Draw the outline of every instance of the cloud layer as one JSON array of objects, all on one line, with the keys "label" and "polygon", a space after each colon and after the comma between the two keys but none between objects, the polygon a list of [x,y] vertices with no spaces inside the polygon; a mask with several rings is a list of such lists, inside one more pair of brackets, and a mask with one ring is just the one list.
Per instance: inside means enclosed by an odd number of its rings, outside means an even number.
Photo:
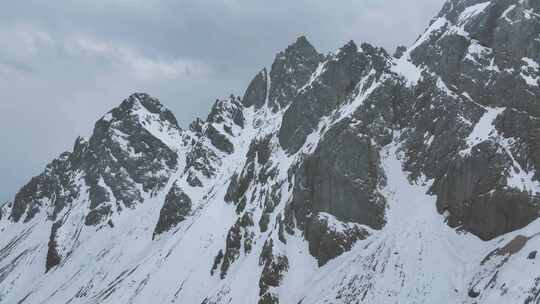
[{"label": "cloud layer", "polygon": [[119,103],[132,92],[143,91],[157,97],[175,113],[181,125],[186,125],[197,116],[205,116],[216,97],[232,93],[240,95],[254,74],[263,67],[270,65],[276,53],[283,49],[299,35],[305,35],[324,54],[351,40],[385,46],[390,53],[399,44],[410,45],[441,7],[444,0],[344,0],[339,2],[322,0],[272,0],[199,0],[195,1],[157,0],[138,0],[50,1],[32,0],[5,3],[0,14],[0,201],[11,200],[18,188],[43,169],[47,162],[63,151],[69,150],[77,135],[89,136],[96,119]]}]

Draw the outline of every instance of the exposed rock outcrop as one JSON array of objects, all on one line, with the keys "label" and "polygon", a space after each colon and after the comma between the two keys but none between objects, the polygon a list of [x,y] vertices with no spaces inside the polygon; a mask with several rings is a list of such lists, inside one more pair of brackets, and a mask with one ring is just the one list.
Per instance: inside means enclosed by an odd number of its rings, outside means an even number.
[{"label": "exposed rock outcrop", "polygon": [[0,303],[145,303],[149,301],[216,304],[231,303],[442,303],[537,303],[540,293],[540,278],[536,267],[540,224],[540,88],[540,4],[531,0],[449,0],[427,29],[410,48],[399,47],[392,57],[383,48],[351,42],[324,57],[303,36],[277,55],[271,69],[262,69],[251,81],[242,99],[234,95],[216,100],[207,118],[194,120],[187,129],[181,129],[171,112],[148,94],[134,93],[97,122],[90,139],[78,138],[72,152],[65,152],[18,192],[13,203],[0,206]]},{"label": "exposed rock outcrop", "polygon": [[283,108],[291,103],[295,97],[298,90],[308,82],[311,76],[323,58],[315,49],[304,36],[300,36],[294,44],[290,45],[285,51],[279,53],[276,57],[271,67],[270,76],[271,87],[268,94],[269,107],[275,110]]},{"label": "exposed rock outcrop", "polygon": [[168,193],[165,199],[165,203],[161,209],[159,219],[154,231],[154,237],[173,228],[185,219],[186,215],[187,217],[191,211],[192,206],[192,202],[189,196],[175,183],[171,188]]}]

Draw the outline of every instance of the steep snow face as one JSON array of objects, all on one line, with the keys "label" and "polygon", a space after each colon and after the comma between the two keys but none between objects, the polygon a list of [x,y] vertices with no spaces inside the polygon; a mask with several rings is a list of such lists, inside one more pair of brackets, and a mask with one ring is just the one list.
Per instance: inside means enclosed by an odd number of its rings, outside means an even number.
[{"label": "steep snow face", "polygon": [[394,141],[382,151],[383,165],[387,179],[387,185],[382,189],[388,199],[387,224],[380,233],[356,244],[354,249],[344,257],[331,263],[321,272],[319,280],[325,280],[314,288],[314,292],[306,297],[306,303],[353,303],[358,300],[368,303],[393,303],[397,301],[405,303],[462,303],[458,296],[467,291],[466,279],[478,258],[482,256],[485,244],[471,235],[461,235],[444,224],[442,216],[435,209],[435,197],[426,194],[429,188],[425,181],[410,184],[407,174],[403,172],[402,163],[403,155],[399,151],[398,141]]},{"label": "steep snow face", "polygon": [[78,139],[72,151],[61,155],[17,194],[14,202],[0,206],[0,303],[264,303],[534,303],[539,300],[540,280],[538,263],[540,186],[538,181],[539,143],[538,95],[534,82],[538,77],[538,49],[530,37],[538,34],[538,5],[531,1],[450,1],[416,42],[399,59],[390,57],[382,48],[350,42],[335,52],[322,57],[303,36],[277,56],[271,70],[256,74],[243,97],[218,98],[206,120],[197,119],[186,130],[180,129],[173,115],[153,97],[135,93],[97,122],[91,139]]},{"label": "steep snow face", "polygon": [[403,156],[398,139],[382,151],[387,183],[383,191],[388,199],[388,223],[382,231],[374,236],[357,243],[350,252],[322,268],[312,280],[314,284],[301,303],[355,303],[359,301],[369,303],[526,303],[537,299],[538,263],[530,257],[540,242],[536,232],[539,222],[535,222],[525,229],[485,243],[472,235],[449,228],[435,208],[435,197],[426,193],[429,189],[429,182],[421,180],[412,184],[402,169]]}]

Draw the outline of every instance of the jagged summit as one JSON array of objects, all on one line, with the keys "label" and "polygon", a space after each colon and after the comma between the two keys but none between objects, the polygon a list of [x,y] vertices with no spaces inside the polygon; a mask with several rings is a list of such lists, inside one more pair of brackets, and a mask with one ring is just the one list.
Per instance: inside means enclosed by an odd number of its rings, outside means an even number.
[{"label": "jagged summit", "polygon": [[[151,113],[159,115],[161,119],[168,121],[172,125],[179,128],[178,123],[173,113],[168,109],[163,106],[158,99],[151,96],[145,93],[133,93],[118,106],[109,112],[112,116],[112,118],[119,119],[124,119],[126,114],[130,115],[142,109],[141,107],[145,110]],[[111,118],[108,115],[105,119]]]},{"label": "jagged summit", "polygon": [[268,96],[267,97],[268,83],[268,73],[265,67],[253,78],[248,87],[242,99],[242,104],[246,107],[250,107],[254,105],[256,108],[260,108],[266,103]]},{"label": "jagged summit", "polygon": [[[77,176],[82,177],[87,184],[91,211],[87,217],[87,224],[98,222],[99,212],[108,214],[111,210],[109,205],[105,211],[96,211],[105,203],[115,200],[129,206],[135,201],[142,201],[141,192],[136,185],[141,183],[144,191],[155,190],[164,184],[167,178],[158,171],[174,168],[177,163],[176,149],[180,144],[180,130],[174,115],[157,100],[144,93],[136,93],[131,95],[118,106],[96,122],[94,130],[89,139],[79,137],[75,142],[73,151],[64,153],[48,165],[44,173],[34,178],[17,193],[11,213],[11,218],[16,222],[25,214],[25,221],[29,221],[43,208],[52,208],[50,215],[55,220],[61,211],[81,195],[81,186],[77,184]],[[108,194],[104,186],[111,187]]]},{"label": "jagged summit", "polygon": [[311,43],[310,43],[305,35],[300,35],[296,40],[294,44],[296,45],[301,44],[311,45]]},{"label": "jagged summit", "polygon": [[321,61],[323,60],[324,56],[316,51],[314,47],[310,44],[304,36],[301,36],[296,42],[289,46],[286,50],[279,53],[276,57],[271,68],[269,80],[271,84],[268,96],[269,106],[275,111],[283,108],[290,104],[291,100],[294,96],[297,90],[306,83]]},{"label": "jagged summit", "polygon": [[294,43],[290,45],[283,51],[277,54],[272,66],[269,74],[265,67],[252,79],[242,99],[242,104],[247,107],[254,105],[256,108],[260,108],[266,103],[275,111],[286,106],[295,93],[295,90],[302,86],[308,79],[324,56],[319,54],[305,36],[300,36]]},{"label": "jagged summit", "polygon": [[338,53],[345,52],[356,52],[358,51],[358,47],[356,43],[352,40],[350,40],[342,47],[338,50]]},{"label": "jagged summit", "polygon": [[284,52],[281,52],[284,54],[289,56],[294,55],[296,55],[308,57],[314,57],[318,56],[318,53],[314,46],[309,42],[306,36],[302,35],[297,38],[295,42],[288,46]]},{"label": "jagged summit", "polygon": [[303,36],[277,55],[272,67],[256,74],[242,97],[217,98],[206,119],[197,119],[186,129],[180,129],[171,112],[148,94],[135,93],[98,121],[90,138],[77,138],[73,151],[64,153],[20,190],[13,203],[0,206],[0,303],[183,303],[335,304],[370,303],[536,303],[540,297],[537,255],[540,245],[539,113],[540,60],[536,41],[540,31],[539,4],[531,0],[456,1],[451,0],[414,44],[392,58],[382,47],[351,42],[323,57]]}]

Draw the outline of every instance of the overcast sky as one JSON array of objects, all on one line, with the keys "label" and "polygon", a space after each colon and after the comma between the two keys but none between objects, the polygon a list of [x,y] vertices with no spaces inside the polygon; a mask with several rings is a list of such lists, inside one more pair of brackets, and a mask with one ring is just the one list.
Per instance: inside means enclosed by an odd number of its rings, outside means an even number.
[{"label": "overcast sky", "polygon": [[398,44],[410,45],[442,6],[443,0],[271,0],[161,0],[102,0],[82,1],[60,0],[29,0],[4,2],[0,14],[0,201],[12,200],[17,190],[33,176],[40,173],[46,164],[60,153],[71,149],[76,136],[89,136],[95,121],[133,92],[147,92],[158,98],[175,113],[181,125],[185,126],[197,116],[205,117],[215,99],[232,93],[241,95],[253,75],[273,61],[274,55],[301,35],[305,35],[320,52],[325,53],[338,48],[351,39],[359,43],[364,41],[383,46],[391,53]]}]

